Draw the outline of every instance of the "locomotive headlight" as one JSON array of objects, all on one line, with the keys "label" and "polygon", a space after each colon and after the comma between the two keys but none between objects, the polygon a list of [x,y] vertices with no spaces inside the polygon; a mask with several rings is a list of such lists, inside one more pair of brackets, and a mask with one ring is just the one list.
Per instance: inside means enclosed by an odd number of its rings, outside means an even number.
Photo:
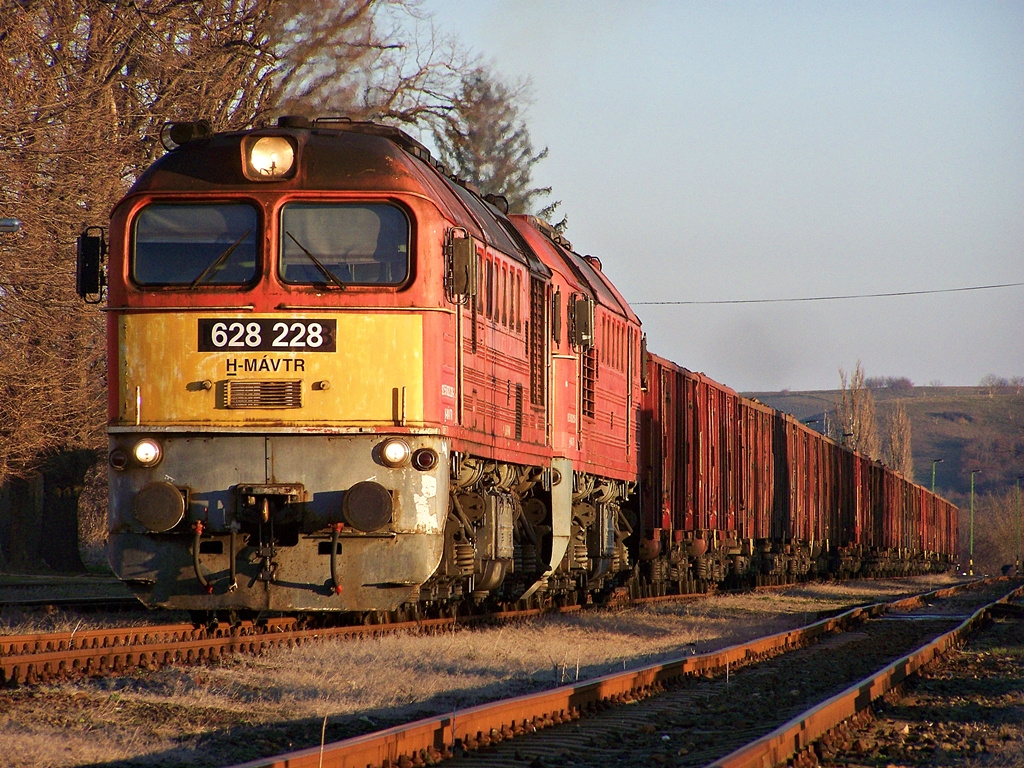
[{"label": "locomotive headlight", "polygon": [[411,454],[411,450],[409,446],[404,440],[396,438],[390,438],[382,443],[380,447],[380,456],[381,460],[386,466],[394,468],[401,466],[407,462]]},{"label": "locomotive headlight", "polygon": [[145,467],[152,467],[159,463],[162,457],[162,450],[159,444],[154,440],[146,438],[136,443],[133,449],[133,454],[137,462]]},{"label": "locomotive headlight", "polygon": [[260,137],[249,137],[248,141],[243,142],[243,155],[245,176],[251,180],[259,181],[264,180],[269,181],[278,180],[289,176],[294,166],[295,154],[295,146],[290,138],[283,136],[262,136]]}]

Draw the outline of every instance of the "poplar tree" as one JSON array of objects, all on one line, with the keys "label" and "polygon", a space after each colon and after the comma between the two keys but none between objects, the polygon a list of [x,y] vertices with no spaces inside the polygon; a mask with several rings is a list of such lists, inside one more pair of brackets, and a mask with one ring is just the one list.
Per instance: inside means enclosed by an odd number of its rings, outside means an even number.
[{"label": "poplar tree", "polygon": [[905,407],[901,402],[897,402],[889,411],[886,423],[886,444],[885,449],[886,463],[892,468],[908,479],[913,479],[913,462],[911,450],[911,427],[910,420]]},{"label": "poplar tree", "polygon": [[862,453],[875,460],[881,460],[881,441],[876,416],[875,401],[871,390],[866,386],[863,365],[858,361],[853,373],[849,376],[841,366],[839,370],[841,384],[839,397],[835,404],[835,420],[832,426],[832,437],[853,450]]}]

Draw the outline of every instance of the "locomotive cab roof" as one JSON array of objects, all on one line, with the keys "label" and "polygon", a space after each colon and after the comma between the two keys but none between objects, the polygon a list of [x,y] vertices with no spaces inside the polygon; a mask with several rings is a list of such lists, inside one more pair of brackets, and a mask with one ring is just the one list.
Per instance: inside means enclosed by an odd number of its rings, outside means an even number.
[{"label": "locomotive cab roof", "polygon": [[[423,180],[412,157],[431,164],[430,153],[425,147],[400,129],[372,123],[358,123],[339,119],[308,121],[303,118],[284,117],[275,126],[214,134],[206,121],[167,124],[161,132],[164,145],[169,151],[153,163],[134,184],[129,193],[152,191],[202,191],[251,189],[254,179],[276,189],[302,189],[388,191],[420,191]],[[286,175],[255,177],[246,167],[254,144],[263,137],[281,139],[292,147],[296,155]]]},{"label": "locomotive cab roof", "polygon": [[[165,124],[160,137],[167,151],[142,174],[129,191],[127,197],[143,193],[271,191],[307,190],[412,194],[434,201],[446,216],[474,236],[528,266],[533,275],[550,276],[550,270],[510,223],[503,209],[508,205],[498,196],[484,195],[471,184],[452,177],[441,164],[434,162],[429,149],[399,128],[378,123],[353,121],[346,118],[321,118],[311,121],[302,117],[284,116],[272,126],[216,134],[206,121]],[[291,153],[290,163],[284,172],[262,175],[251,159],[262,141],[275,141]]]}]

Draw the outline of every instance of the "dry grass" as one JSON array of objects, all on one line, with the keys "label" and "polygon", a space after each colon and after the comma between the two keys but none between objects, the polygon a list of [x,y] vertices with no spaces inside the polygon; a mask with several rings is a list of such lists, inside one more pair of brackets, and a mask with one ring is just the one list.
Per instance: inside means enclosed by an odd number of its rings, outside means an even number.
[{"label": "dry grass", "polygon": [[364,730],[616,671],[714,649],[809,622],[821,611],[921,590],[924,585],[949,583],[946,578],[799,587],[781,593],[726,596],[608,611],[594,611],[478,630],[463,630],[428,636],[388,636],[351,642],[314,644],[235,660],[218,666],[166,669],[156,673],[62,685],[24,694],[69,702],[61,715],[39,716],[0,699],[0,741],[17,746],[0,753],[0,765],[78,766],[91,763],[131,760],[133,765],[191,764],[207,735],[219,730],[288,722],[318,724],[326,718],[351,730]]}]

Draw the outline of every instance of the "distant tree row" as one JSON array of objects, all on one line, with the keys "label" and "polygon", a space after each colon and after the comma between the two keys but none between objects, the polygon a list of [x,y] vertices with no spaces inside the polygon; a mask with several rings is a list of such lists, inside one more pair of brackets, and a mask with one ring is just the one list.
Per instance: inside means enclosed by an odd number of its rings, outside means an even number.
[{"label": "distant tree row", "polygon": [[894,377],[888,376],[886,377],[869,377],[864,380],[864,384],[868,389],[873,390],[888,389],[899,394],[910,394],[913,390],[915,385],[908,377]]},{"label": "distant tree row", "polygon": [[[914,389],[915,385],[909,378],[905,377],[880,376],[878,377],[868,377],[864,379],[863,384],[867,389],[874,391],[887,389],[898,394],[909,395]],[[1015,388],[1019,390],[1024,388],[1024,376],[1004,377],[989,373],[979,381],[979,386],[992,390],[1002,388]],[[932,382],[929,386],[941,386],[940,382]]]},{"label": "distant tree row", "polygon": [[1017,376],[1010,378],[998,376],[994,374],[988,374],[980,380],[979,385],[988,390],[990,395],[1001,389],[1014,389],[1016,394],[1020,394],[1024,387],[1024,376]]}]

